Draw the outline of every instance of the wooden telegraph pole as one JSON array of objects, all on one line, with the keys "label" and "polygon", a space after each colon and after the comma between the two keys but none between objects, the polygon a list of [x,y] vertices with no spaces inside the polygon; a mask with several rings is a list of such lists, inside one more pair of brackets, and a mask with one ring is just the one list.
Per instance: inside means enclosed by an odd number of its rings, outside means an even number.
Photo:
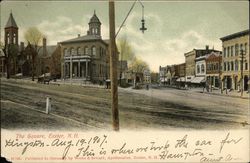
[{"label": "wooden telegraph pole", "polygon": [[118,94],[117,67],[118,58],[116,50],[116,46],[115,37],[116,37],[115,30],[115,7],[114,0],[109,0],[109,20],[110,38],[109,50],[110,58],[110,70],[111,88],[111,100],[112,114],[112,118],[113,130],[115,131],[119,131],[119,120],[118,101]]}]

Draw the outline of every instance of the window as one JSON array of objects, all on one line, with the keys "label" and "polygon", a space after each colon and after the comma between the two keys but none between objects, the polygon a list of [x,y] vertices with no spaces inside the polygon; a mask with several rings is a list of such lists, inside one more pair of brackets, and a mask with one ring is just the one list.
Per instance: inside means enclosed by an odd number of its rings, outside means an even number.
[{"label": "window", "polygon": [[204,65],[203,63],[201,66],[201,73],[204,73],[205,72]]},{"label": "window", "polygon": [[246,61],[245,66],[245,70],[248,70],[248,63]]},{"label": "window", "polygon": [[67,50],[67,48],[65,48],[63,53],[65,57],[66,56],[68,55]]},{"label": "window", "polygon": [[92,51],[92,55],[94,55],[95,57],[96,53],[96,47],[94,45],[91,50]]},{"label": "window", "polygon": [[216,63],[216,70],[219,70],[219,63]]},{"label": "window", "polygon": [[230,47],[228,47],[227,50],[227,57],[230,57]]},{"label": "window", "polygon": [[227,71],[230,71],[230,64],[231,63],[227,62]]},{"label": "window", "polygon": [[17,40],[16,33],[14,33],[13,39],[15,40],[13,40],[14,42],[12,43],[17,44]]},{"label": "window", "polygon": [[87,45],[84,49],[84,54],[87,55],[88,55],[88,49]]},{"label": "window", "polygon": [[70,55],[74,55],[74,48],[70,48]]},{"label": "window", "polygon": [[231,61],[231,71],[234,71],[234,63],[235,62]]},{"label": "window", "polygon": [[7,34],[7,44],[11,43],[10,42],[10,37],[8,32]]},{"label": "window", "polygon": [[238,60],[235,60],[235,71],[238,71]]},{"label": "window", "polygon": [[237,43],[235,46],[235,56],[239,55],[238,54],[239,49],[239,45]]},{"label": "window", "polygon": [[245,54],[247,54],[247,49],[248,51],[247,47],[247,43],[245,43]]},{"label": "window", "polygon": [[77,55],[80,55],[81,53],[80,47],[78,47],[77,50]]},{"label": "window", "polygon": [[231,56],[234,56],[234,53],[233,55],[234,51],[234,46],[231,46]]},{"label": "window", "polygon": [[200,72],[200,67],[201,66],[197,65],[197,74],[201,73]]},{"label": "window", "polygon": [[240,50],[243,50],[243,44],[240,44]]},{"label": "window", "polygon": [[224,48],[224,59],[226,56],[226,48]]}]

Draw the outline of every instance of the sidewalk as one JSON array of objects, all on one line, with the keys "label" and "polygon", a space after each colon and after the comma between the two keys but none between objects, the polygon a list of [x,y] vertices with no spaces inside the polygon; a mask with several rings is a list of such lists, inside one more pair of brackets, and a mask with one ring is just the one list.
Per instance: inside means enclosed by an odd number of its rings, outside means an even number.
[{"label": "sidewalk", "polygon": [[225,96],[238,98],[249,99],[250,95],[249,97],[250,94],[246,91],[243,92],[243,96],[241,98],[241,92],[236,91],[238,90],[227,91],[227,94],[225,89],[222,94],[221,91],[222,90],[212,90],[212,92],[207,92],[207,91],[205,88],[203,93],[203,88],[192,88],[190,89],[188,90],[190,91],[197,92],[201,93],[214,95],[221,96]]}]

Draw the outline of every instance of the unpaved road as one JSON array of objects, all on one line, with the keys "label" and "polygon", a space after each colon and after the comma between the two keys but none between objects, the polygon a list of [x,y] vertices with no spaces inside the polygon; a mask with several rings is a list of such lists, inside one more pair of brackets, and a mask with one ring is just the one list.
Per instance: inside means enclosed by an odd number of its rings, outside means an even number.
[{"label": "unpaved road", "polygon": [[[80,86],[68,85],[46,85],[20,81],[18,80],[1,80],[1,128],[8,129],[14,129],[69,130],[111,130],[110,90]],[[248,122],[249,112],[249,104],[248,99],[243,99],[210,95],[181,90],[168,89],[160,90],[154,89],[146,90],[119,89],[119,100],[120,126],[121,130],[126,129],[132,130],[155,129],[235,129],[240,129],[248,127],[242,125],[242,122]],[[45,100],[48,95],[52,100],[52,110],[50,115],[44,114],[45,108]]]}]

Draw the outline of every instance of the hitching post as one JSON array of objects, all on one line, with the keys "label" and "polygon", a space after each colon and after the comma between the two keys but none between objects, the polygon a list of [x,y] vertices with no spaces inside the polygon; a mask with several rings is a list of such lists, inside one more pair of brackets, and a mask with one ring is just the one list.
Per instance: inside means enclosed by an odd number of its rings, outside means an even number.
[{"label": "hitching post", "polygon": [[49,112],[51,109],[51,100],[50,102],[51,98],[50,97],[46,97],[46,114],[49,114]]}]

